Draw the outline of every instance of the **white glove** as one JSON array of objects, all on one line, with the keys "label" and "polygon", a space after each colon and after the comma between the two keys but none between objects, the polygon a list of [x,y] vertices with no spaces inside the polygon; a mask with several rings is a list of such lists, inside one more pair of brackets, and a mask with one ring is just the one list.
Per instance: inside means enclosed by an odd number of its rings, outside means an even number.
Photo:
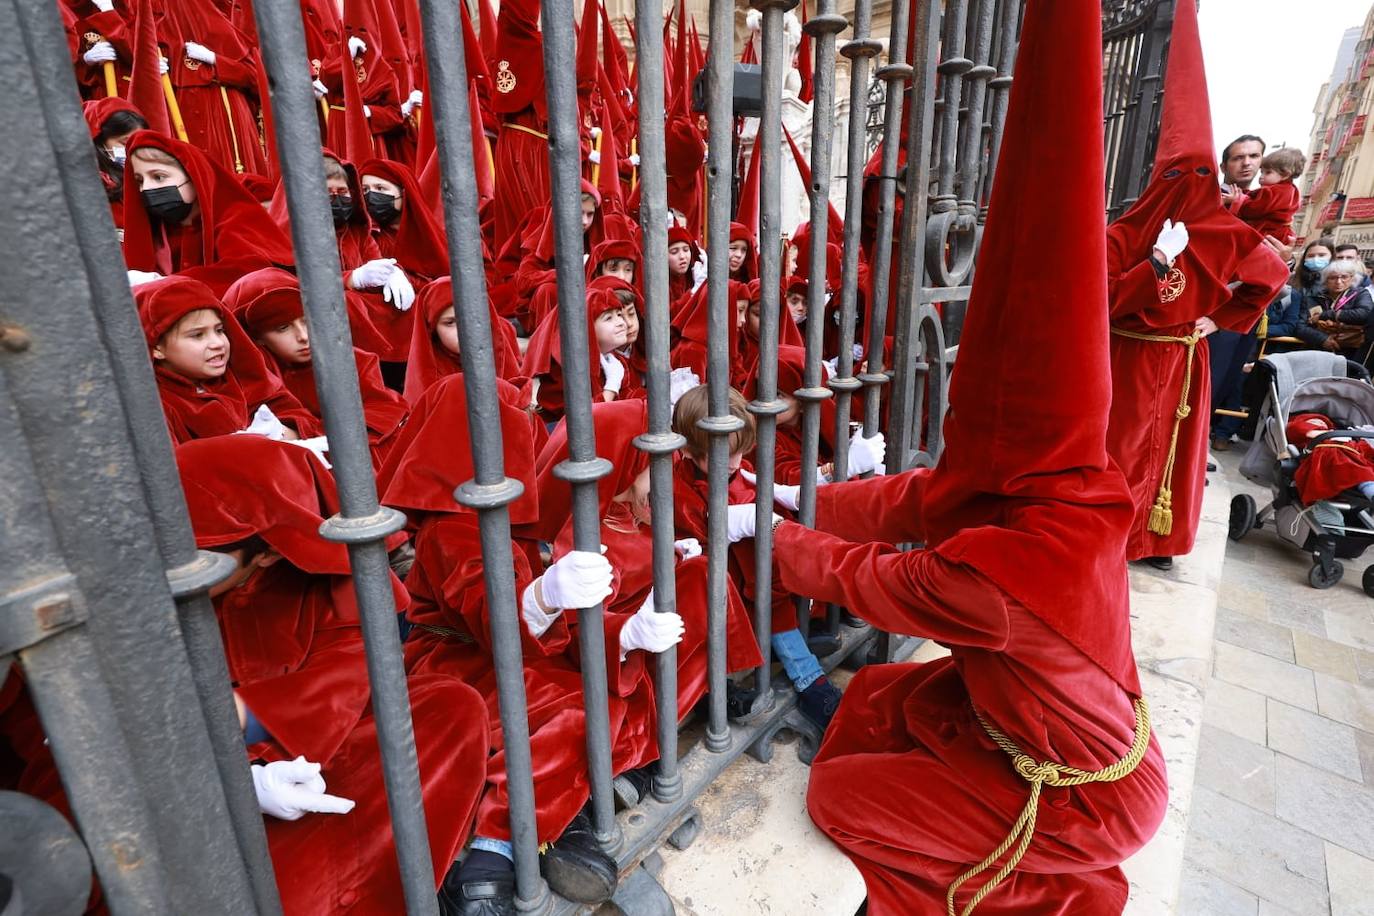
[{"label": "white glove", "polygon": [[606,380],[603,386],[603,390],[610,391],[618,395],[623,385],[625,374],[624,364],[612,353],[601,353],[600,358],[600,364]]},{"label": "white glove", "polygon": [[823,360],[822,365],[826,368],[828,375],[832,377],[838,375],[838,357],[835,357],[829,360]]},{"label": "white glove", "polygon": [[659,653],[682,641],[686,626],[678,613],[661,613],[654,610],[653,593],[651,589],[642,606],[621,630],[619,635],[620,659],[624,660],[630,651],[641,649],[653,653]]},{"label": "white glove", "polygon": [[370,118],[372,115],[372,113],[369,105],[363,105],[363,111],[365,118]]},{"label": "white glove", "polygon": [[403,270],[398,267],[393,272],[386,282],[383,288],[383,299],[391,304],[398,310],[404,312],[409,310],[412,306],[416,296],[413,286]]},{"label": "white glove", "polygon": [[601,160],[601,156],[598,150],[593,149],[588,154],[588,161],[594,164],[600,164]]},{"label": "white glove", "polygon": [[350,278],[350,285],[354,290],[373,289],[383,287],[387,284],[393,273],[397,272],[396,259],[392,258],[382,258],[369,261],[352,270]]},{"label": "white glove", "polygon": [[92,0],[93,4],[102,12],[110,12],[113,8],[113,0]]},{"label": "white glove", "polygon": [[195,42],[185,42],[185,53],[188,58],[213,66],[215,65],[217,58],[216,53],[206,47]]},{"label": "white glove", "polygon": [[610,595],[613,572],[609,563],[601,553],[574,550],[565,555],[551,566],[541,578],[543,603],[548,608],[577,609],[593,607]]},{"label": "white glove", "polygon": [[773,489],[773,497],[775,503],[790,511],[797,512],[799,504],[800,486],[779,484],[775,482]]},{"label": "white glove", "polygon": [[862,429],[858,429],[850,438],[848,457],[848,469],[851,477],[874,471],[880,475],[884,473],[885,449],[885,438],[880,431],[869,438],[864,438]]},{"label": "white glove", "polygon": [[407,99],[403,101],[400,107],[403,118],[408,118],[415,109],[422,106],[423,98],[423,93],[418,89],[412,91]]},{"label": "white glove", "polygon": [[328,93],[328,90],[321,80],[317,79],[312,82],[313,89],[316,99],[321,99],[326,97]]},{"label": "white glove", "polygon": [[[731,544],[755,536],[756,510],[754,504],[727,505],[727,538]],[[775,512],[772,517],[775,524],[781,518]]]},{"label": "white glove", "polygon": [[700,543],[698,539],[690,537],[674,541],[674,549],[680,559],[685,560],[694,558],[701,555],[703,551]]},{"label": "white glove", "polygon": [[1181,222],[1175,223],[1170,220],[1166,220],[1154,246],[1165,255],[1166,260],[1170,263],[1188,246],[1189,236],[1185,224]]},{"label": "white glove", "polygon": [[562,612],[562,608],[554,608],[548,611],[543,610],[538,603],[536,589],[540,587],[538,579],[526,587],[522,598],[521,611],[521,616],[533,638],[538,639],[543,635]]},{"label": "white glove", "polygon": [[262,436],[269,439],[279,441],[285,438],[286,428],[267,405],[263,404],[258,407],[248,427],[235,433]]},{"label": "white glove", "polygon": [[250,767],[260,810],[281,820],[297,820],[307,812],[345,814],[351,811],[355,804],[353,800],[325,794],[326,784],[320,774],[321,764],[307,761],[302,755],[293,760],[274,762]]},{"label": "white glove", "polygon": [[137,270],[127,270],[128,282],[131,288],[149,282],[163,278],[160,273]]},{"label": "white glove", "polygon": [[706,282],[708,274],[707,261],[704,251],[698,260],[692,265],[693,283],[693,292]]},{"label": "white glove", "polygon": [[636,152],[627,157],[628,160],[633,167],[639,167],[641,161],[640,157]]},{"label": "white glove", "polygon": [[329,449],[328,437],[318,436],[314,438],[290,440],[284,440],[293,445],[304,448],[312,453],[318,459],[325,469],[332,469],[332,465],[325,456]]},{"label": "white glove", "polygon": [[351,57],[355,58],[367,50],[367,45],[363,40],[355,36],[349,38],[348,43],[349,52]]},{"label": "white glove", "polygon": [[160,75],[166,76],[170,70],[170,62],[164,57],[159,57],[159,61]]},{"label": "white glove", "polygon": [[680,397],[687,392],[701,385],[701,380],[691,368],[676,368],[670,372],[670,403],[674,408]]},{"label": "white glove", "polygon": [[109,42],[102,40],[92,45],[83,56],[83,60],[88,64],[94,66],[117,60],[117,52]]},{"label": "white glove", "polygon": [[602,134],[602,129],[597,126],[592,126],[589,131],[591,139],[594,140],[598,139]]}]

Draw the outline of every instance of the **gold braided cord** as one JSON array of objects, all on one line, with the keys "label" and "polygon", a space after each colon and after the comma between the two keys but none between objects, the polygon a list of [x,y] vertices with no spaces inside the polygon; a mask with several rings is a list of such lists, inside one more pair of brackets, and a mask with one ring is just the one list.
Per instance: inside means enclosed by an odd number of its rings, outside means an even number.
[{"label": "gold braided cord", "polygon": [[1135,733],[1133,742],[1127,753],[1118,761],[1098,771],[1087,771],[1049,761],[1039,762],[1022,752],[1012,739],[993,726],[975,708],[975,714],[986,733],[1011,758],[1014,770],[1031,785],[1029,798],[1007,837],[987,858],[958,877],[947,889],[947,916],[956,916],[954,894],[962,884],[990,868],[1015,844],[1015,849],[1004,865],[974,894],[957,916],[967,916],[1014,870],[1023,857],[1034,835],[1039,801],[1043,786],[1070,787],[1088,783],[1117,781],[1129,775],[1139,764],[1147,750],[1151,731],[1149,707],[1143,696],[1134,701]]},{"label": "gold braided cord", "polygon": [[224,86],[220,84],[219,89],[224,109],[234,155],[235,165],[235,171],[241,174],[245,171],[240,153],[239,145],[230,101]]},{"label": "gold braided cord", "polygon": [[503,122],[501,126],[517,131],[525,133],[546,141],[549,139],[549,135],[526,126],[510,122]]},{"label": "gold braided cord", "polygon": [[1327,441],[1319,444],[1313,447],[1313,451],[1323,448],[1341,449],[1359,457],[1363,457],[1363,454],[1356,448],[1347,444],[1336,442]]},{"label": "gold braided cord", "polygon": [[1172,479],[1176,459],[1178,440],[1182,421],[1190,415],[1192,409],[1188,403],[1191,386],[1196,346],[1202,335],[1199,330],[1185,337],[1160,335],[1150,335],[1119,328],[1111,327],[1111,333],[1125,338],[1148,342],[1182,344],[1186,350],[1185,368],[1179,403],[1176,409],[1169,447],[1155,504],[1152,506],[1147,526],[1149,531],[1165,537],[1171,533],[1173,520],[1172,505]]}]

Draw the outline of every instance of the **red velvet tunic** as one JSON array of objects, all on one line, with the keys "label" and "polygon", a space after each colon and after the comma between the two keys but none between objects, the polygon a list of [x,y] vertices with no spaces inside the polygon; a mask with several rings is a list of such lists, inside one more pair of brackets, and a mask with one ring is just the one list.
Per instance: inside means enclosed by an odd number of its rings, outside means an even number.
[{"label": "red velvet tunic", "polygon": [[488,64],[493,80],[492,110],[501,123],[493,155],[496,180],[494,246],[498,251],[516,230],[524,216],[532,210],[548,204],[550,196],[546,101],[543,74],[542,43],[539,32],[539,4],[534,0],[508,0],[500,5],[495,41],[496,55]]},{"label": "red velvet tunic", "polygon": [[[868,883],[870,914],[942,912],[947,885],[998,846],[1026,803],[1029,787],[972,716],[975,706],[1030,755],[1094,771],[1115,762],[1130,746],[1131,695],[1081,650],[966,561],[941,549],[898,553],[890,543],[925,539],[919,520],[923,487],[930,471],[831,485],[818,490],[817,526],[825,536],[785,523],[774,534],[778,576],[786,589],[850,607],[888,632],[924,634],[951,647],[952,657],[925,664],[887,665],[863,669],[850,685],[812,768],[808,802],[813,818],[855,861]],[[1167,787],[1162,754],[1155,740],[1134,773],[1119,782],[1045,789],[1030,850],[1011,877],[979,906],[979,913],[1093,914],[1121,912],[1129,887],[1117,864],[1151,837],[1163,816]]]},{"label": "red velvet tunic", "polygon": [[1236,211],[1236,215],[1262,235],[1272,236],[1280,242],[1289,243],[1293,240],[1293,218],[1301,202],[1301,195],[1293,181],[1289,179],[1269,186],[1262,186],[1249,193],[1246,199]]},{"label": "red velvet tunic", "polygon": [[133,63],[134,27],[134,14],[128,3],[116,0],[114,8],[108,12],[101,11],[91,0],[63,0],[58,9],[62,16],[79,91],[83,100],[109,98],[103,63],[92,65],[85,62],[84,56],[91,46],[101,40],[109,42],[116,51],[117,58],[113,63],[115,70],[117,91],[120,96],[127,96]]},{"label": "red velvet tunic", "polygon": [[1316,445],[1303,460],[1294,476],[1294,480],[1303,503],[1307,505],[1319,500],[1331,499],[1366,482],[1374,481],[1374,448],[1367,439],[1350,440],[1326,440]]}]

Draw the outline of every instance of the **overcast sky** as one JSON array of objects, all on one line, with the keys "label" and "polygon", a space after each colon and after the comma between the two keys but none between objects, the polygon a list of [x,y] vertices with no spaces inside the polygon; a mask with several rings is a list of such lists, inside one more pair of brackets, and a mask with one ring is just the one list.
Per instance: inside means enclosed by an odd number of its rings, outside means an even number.
[{"label": "overcast sky", "polygon": [[1209,86],[1213,124],[1218,151],[1234,137],[1248,132],[1262,136],[1271,146],[1282,143],[1307,150],[1317,94],[1331,72],[1344,30],[1362,25],[1372,0],[1201,0],[1199,22]]}]

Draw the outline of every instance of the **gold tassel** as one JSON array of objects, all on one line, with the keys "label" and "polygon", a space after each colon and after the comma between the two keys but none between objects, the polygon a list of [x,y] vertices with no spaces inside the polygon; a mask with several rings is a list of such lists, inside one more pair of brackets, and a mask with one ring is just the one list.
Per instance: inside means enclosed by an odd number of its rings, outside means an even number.
[{"label": "gold tassel", "polygon": [[1171,533],[1173,520],[1172,511],[1169,504],[1171,497],[1167,491],[1161,490],[1156,502],[1151,509],[1148,524],[1148,530],[1163,537]]}]

